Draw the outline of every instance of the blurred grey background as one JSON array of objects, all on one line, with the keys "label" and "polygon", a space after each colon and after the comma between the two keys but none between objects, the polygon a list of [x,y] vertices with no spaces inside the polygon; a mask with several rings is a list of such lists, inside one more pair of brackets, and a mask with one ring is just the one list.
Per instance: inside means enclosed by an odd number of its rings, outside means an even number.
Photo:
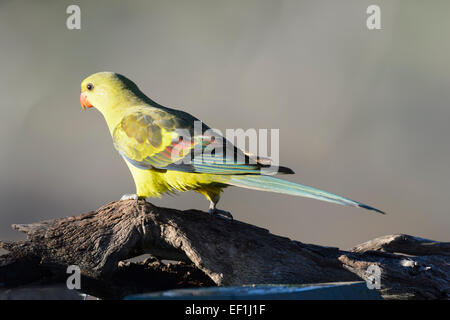
[{"label": "blurred grey background", "polygon": [[[9,228],[11,223],[27,223],[89,211],[134,191],[134,184],[125,164],[114,149],[105,122],[98,111],[83,112],[79,104],[80,83],[86,76],[99,71],[115,71],[133,79],[151,98],[164,105],[186,110],[214,128],[280,128],[280,162],[298,173],[288,179],[343,195],[387,211],[389,215],[383,216],[360,209],[344,207],[314,200],[233,188],[226,190],[219,207],[231,211],[236,218],[301,241],[347,248],[374,237],[394,233],[405,233],[449,242],[450,218],[448,204],[450,185],[450,26],[448,1],[274,1],[270,0],[222,1],[0,1],[0,239],[17,239],[22,236]],[[199,195],[192,192],[150,200],[157,205],[186,209],[207,209],[208,202]],[[366,27],[366,8],[373,3],[381,6],[382,30],[369,31]],[[71,3],[81,6],[81,30],[68,30],[66,9]]]}]

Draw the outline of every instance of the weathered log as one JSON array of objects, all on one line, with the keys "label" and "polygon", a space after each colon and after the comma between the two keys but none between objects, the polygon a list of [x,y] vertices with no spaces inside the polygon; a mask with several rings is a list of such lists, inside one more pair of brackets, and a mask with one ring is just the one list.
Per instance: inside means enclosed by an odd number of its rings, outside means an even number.
[{"label": "weathered log", "polygon": [[[104,298],[119,298],[131,293],[186,287],[221,285],[266,284],[297,284],[344,281],[367,280],[372,275],[365,271],[371,265],[377,265],[381,271],[381,292],[384,298],[448,299],[450,295],[450,244],[403,235],[381,237],[360,245],[349,251],[342,251],[337,248],[306,244],[269,233],[269,231],[252,225],[195,210],[182,211],[157,207],[147,202],[130,200],[110,203],[94,211],[77,216],[24,225],[12,225],[16,229],[27,234],[27,240],[15,242],[0,242],[0,246],[10,252],[0,257],[0,282],[7,286],[15,286],[39,281],[44,283],[62,281],[67,277],[66,271],[67,265],[78,265],[82,272],[82,291]],[[141,263],[123,262],[127,259],[149,252],[154,257]],[[163,259],[182,261],[177,264],[164,265]]]}]

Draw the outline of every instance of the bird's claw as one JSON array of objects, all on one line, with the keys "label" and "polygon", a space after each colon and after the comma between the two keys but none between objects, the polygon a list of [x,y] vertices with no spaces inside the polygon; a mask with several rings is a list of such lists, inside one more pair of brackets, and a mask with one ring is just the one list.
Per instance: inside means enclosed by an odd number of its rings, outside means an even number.
[{"label": "bird's claw", "polygon": [[122,196],[120,200],[122,201],[131,200],[136,200],[137,202],[138,198],[137,194],[126,194]]},{"label": "bird's claw", "polygon": [[228,211],[217,209],[211,209],[208,211],[211,216],[215,215],[216,216],[223,218],[225,218],[229,219],[233,221],[234,219],[231,213]]},{"label": "bird's claw", "polygon": [[138,198],[140,197],[136,194],[126,194],[122,196],[120,200],[122,201],[131,200],[135,200],[135,201],[136,206],[139,202],[139,200],[144,200],[145,202],[145,198]]}]

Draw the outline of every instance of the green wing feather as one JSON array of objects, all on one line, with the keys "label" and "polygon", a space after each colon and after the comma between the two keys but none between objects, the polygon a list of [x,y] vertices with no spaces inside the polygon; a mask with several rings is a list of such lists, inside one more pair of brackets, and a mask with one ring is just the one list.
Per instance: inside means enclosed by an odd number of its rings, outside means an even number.
[{"label": "green wing feather", "polygon": [[[194,132],[194,123],[197,119],[184,113],[181,115],[157,108],[149,107],[139,107],[127,113],[113,131],[113,139],[115,147],[124,158],[137,167],[147,169],[151,168],[210,174],[260,174],[262,165],[231,144],[221,136],[219,140],[217,135],[205,134],[208,127],[204,125],[201,133]],[[204,152],[206,148],[219,150],[222,152],[208,153]]]}]

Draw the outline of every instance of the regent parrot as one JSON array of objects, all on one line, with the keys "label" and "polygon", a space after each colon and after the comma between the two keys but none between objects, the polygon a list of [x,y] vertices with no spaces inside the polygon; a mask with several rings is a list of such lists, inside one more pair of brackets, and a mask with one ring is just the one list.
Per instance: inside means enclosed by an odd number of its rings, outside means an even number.
[{"label": "regent parrot", "polygon": [[[360,207],[382,213],[382,211],[361,203],[325,191],[276,178],[264,171],[267,164],[263,160],[245,153],[224,139],[222,141],[209,131],[209,127],[202,123],[200,130],[195,130],[195,122],[200,120],[185,112],[165,107],[148,98],[132,81],[122,75],[110,72],[98,72],[82,80],[80,100],[83,109],[94,107],[100,111],[106,120],[115,147],[125,161],[133,177],[136,187],[136,194],[126,195],[121,199],[145,199],[149,197],[159,197],[164,193],[193,190],[205,196],[210,202],[209,213],[232,217],[230,213],[216,208],[221,192],[228,186],[236,186],[251,189],[274,192],[317,199],[343,205]],[[221,143],[223,152],[201,153],[207,148],[217,143]],[[292,170],[285,167],[278,167],[278,173],[292,174]],[[200,153],[200,157],[191,156]],[[189,134],[181,135],[181,131]],[[183,161],[189,157],[189,161]]]}]

